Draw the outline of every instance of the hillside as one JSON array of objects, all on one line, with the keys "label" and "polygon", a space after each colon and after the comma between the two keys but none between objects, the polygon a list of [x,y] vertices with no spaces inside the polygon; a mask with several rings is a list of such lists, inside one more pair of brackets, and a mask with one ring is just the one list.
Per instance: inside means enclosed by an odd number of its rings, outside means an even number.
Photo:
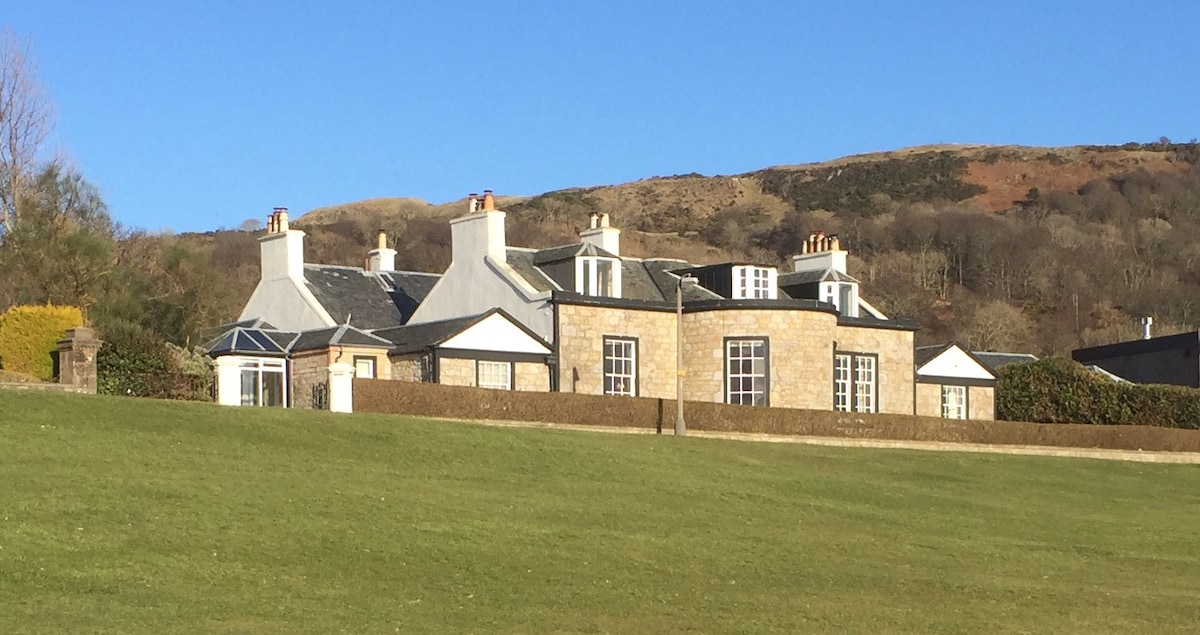
[{"label": "hillside", "polygon": [[1200,548],[1190,528],[1200,511],[1200,473],[1191,467],[1043,458],[843,449],[665,437],[509,429],[391,417],[257,409],[229,409],[202,404],[0,391],[0,528],[0,629],[4,632],[624,632],[1191,632],[1200,604]]},{"label": "hillside", "polygon": [[[1073,348],[1136,337],[1139,317],[1154,316],[1160,334],[1200,327],[1200,247],[1189,238],[1200,233],[1200,144],[1157,143],[1053,148],[1010,146],[928,146],[848,157],[822,163],[768,168],[733,176],[682,175],[500,199],[508,215],[510,243],[520,246],[547,246],[574,241],[591,211],[608,212],[622,231],[622,250],[626,255],[686,258],[699,263],[746,260],[784,266],[812,228],[840,234],[851,255],[852,274],[862,279],[868,298],[888,313],[916,318],[923,327],[916,337],[921,345],[959,339],[975,349],[1065,354]],[[396,237],[400,267],[438,272],[449,263],[447,219],[462,213],[464,201],[439,206],[387,199],[312,211],[297,220],[317,233],[309,253],[317,261],[358,265],[376,227],[385,227]]]},{"label": "hillside", "polygon": [[[620,229],[624,255],[683,258],[700,264],[736,260],[788,267],[802,240],[815,228],[838,234],[850,254],[850,273],[862,281],[865,297],[886,313],[918,320],[918,345],[960,340],[973,349],[1063,354],[1074,348],[1137,337],[1140,317],[1153,316],[1158,335],[1200,328],[1200,214],[1200,143],[1160,143],[1050,148],[1007,146],[928,146],[842,158],[824,163],[767,168],[732,176],[677,175],[608,186],[569,189],[530,196],[499,196],[499,206],[506,211],[509,244],[543,248],[576,241],[591,211],[607,212]],[[30,258],[17,258],[8,266],[22,274],[0,276],[0,308],[19,301],[45,302],[78,297],[77,285],[97,299],[90,313],[101,327],[132,324],[182,346],[204,341],[207,327],[234,320],[259,279],[257,232],[220,231],[177,236],[121,235],[89,265],[90,250],[69,251],[79,261],[69,277],[39,263],[51,245],[33,236]],[[361,266],[379,228],[388,230],[400,269],[440,273],[450,263],[450,219],[465,213],[466,200],[436,205],[413,199],[384,198],[314,210],[293,220],[306,232],[307,262]]]}]

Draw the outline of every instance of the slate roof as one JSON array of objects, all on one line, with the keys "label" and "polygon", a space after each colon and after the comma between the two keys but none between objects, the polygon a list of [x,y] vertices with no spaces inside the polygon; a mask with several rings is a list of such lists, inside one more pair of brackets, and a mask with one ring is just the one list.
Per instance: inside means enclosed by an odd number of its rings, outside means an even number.
[{"label": "slate roof", "polygon": [[332,346],[346,346],[390,348],[392,343],[387,340],[349,325],[344,324],[339,326],[301,332],[289,348],[289,352],[297,352],[323,349]]},{"label": "slate roof", "polygon": [[859,281],[845,273],[840,272],[835,269],[830,268],[825,270],[817,270],[783,273],[779,274],[777,280],[778,286],[782,287],[823,282],[849,282],[858,283]]},{"label": "slate roof", "polygon": [[[670,272],[674,271],[693,268],[692,264],[682,260],[655,258],[640,261],[654,284],[659,294],[659,300],[674,301],[676,287],[679,283],[679,276]],[[720,295],[697,284],[688,284],[683,286],[683,300],[687,302],[704,300],[721,299]]]},{"label": "slate roof", "polygon": [[919,368],[927,363],[949,348],[953,344],[945,344],[943,345],[936,345],[916,347],[914,350],[914,367]]},{"label": "slate roof", "polygon": [[437,274],[411,272],[373,272],[354,267],[305,264],[305,278],[308,288],[333,319],[366,330],[392,327],[405,323],[439,278]]},{"label": "slate roof", "polygon": [[492,312],[482,314],[403,326],[375,331],[375,335],[392,343],[391,354],[404,354],[418,352],[435,346],[449,339],[477,322]]},{"label": "slate roof", "polygon": [[533,261],[535,265],[539,265],[566,260],[580,256],[589,256],[613,258],[617,258],[617,256],[590,243],[581,242],[560,246],[537,250]]},{"label": "slate roof", "polygon": [[1037,356],[1031,354],[1017,353],[991,352],[983,352],[973,351],[972,354],[992,371],[994,372],[999,368],[1007,364],[1029,362],[1038,360]]},{"label": "slate roof", "polygon": [[535,258],[538,252],[536,250],[508,248],[506,252],[507,263],[527,282],[535,289],[540,292],[559,289],[558,285],[540,271],[534,263]]}]

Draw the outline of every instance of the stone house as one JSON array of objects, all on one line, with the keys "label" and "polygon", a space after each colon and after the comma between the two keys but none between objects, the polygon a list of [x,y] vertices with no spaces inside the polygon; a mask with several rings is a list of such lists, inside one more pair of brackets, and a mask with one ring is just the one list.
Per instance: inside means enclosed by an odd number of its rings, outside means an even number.
[{"label": "stone house", "polygon": [[[305,264],[302,257],[303,232],[288,227],[285,209],[272,214],[262,244],[263,278],[240,316],[209,349],[219,368],[247,368],[242,393],[250,393],[250,365],[257,355],[288,379],[282,403],[306,408],[308,383],[319,386],[322,372],[383,378],[507,389],[570,392],[602,395],[674,398],[682,374],[684,400],[810,409],[911,414],[918,408],[913,336],[917,324],[884,315],[859,294],[860,283],[846,271],[847,254],[836,237],[814,231],[786,271],[756,263],[739,262],[699,265],[681,260],[622,256],[619,229],[611,226],[607,214],[592,214],[577,243],[541,249],[510,247],[505,238],[505,216],[489,191],[469,199],[467,214],[451,221],[453,261],[443,274],[394,271],[394,254],[382,233],[365,269]],[[249,403],[255,400],[240,396],[221,403]]]}]

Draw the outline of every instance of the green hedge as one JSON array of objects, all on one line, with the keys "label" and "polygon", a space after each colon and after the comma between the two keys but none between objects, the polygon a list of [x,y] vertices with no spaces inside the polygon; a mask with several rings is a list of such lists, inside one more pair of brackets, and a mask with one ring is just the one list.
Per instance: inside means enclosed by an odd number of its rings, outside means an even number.
[{"label": "green hedge", "polygon": [[156,379],[174,372],[173,355],[163,341],[151,332],[137,324],[126,322],[114,322],[101,327],[101,333],[104,344],[97,354],[98,392],[104,394],[138,396],[154,396],[157,391]]},{"label": "green hedge", "polygon": [[43,380],[52,380],[54,376],[57,342],[62,339],[67,330],[82,325],[84,321],[79,307],[47,305],[13,306],[0,316],[0,362],[7,371],[31,375]]},{"label": "green hedge", "polygon": [[1144,385],[1114,382],[1065,358],[1051,357],[1034,362],[1008,365],[1000,369],[996,393],[997,415],[999,419],[1048,423],[1076,423],[1118,425],[1136,425],[1200,429],[1200,391],[1187,387],[1163,385]]}]

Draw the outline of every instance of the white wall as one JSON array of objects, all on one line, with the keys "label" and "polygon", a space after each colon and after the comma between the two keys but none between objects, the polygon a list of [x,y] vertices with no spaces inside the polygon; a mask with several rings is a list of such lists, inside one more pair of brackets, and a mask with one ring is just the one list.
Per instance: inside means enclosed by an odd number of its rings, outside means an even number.
[{"label": "white wall", "polygon": [[917,376],[933,376],[988,380],[995,379],[993,374],[975,361],[957,346],[953,346],[925,364],[917,370]]},{"label": "white wall", "polygon": [[297,281],[291,278],[260,281],[239,317],[239,321],[257,318],[261,318],[281,330],[297,331],[321,328],[338,325],[321,306],[302,281]]},{"label": "white wall", "polygon": [[466,330],[443,343],[440,348],[540,354],[547,354],[551,352],[547,347],[513,324],[501,314],[493,314]]},{"label": "white wall", "polygon": [[505,263],[504,232],[504,212],[488,211],[473,214],[451,221],[453,251],[452,263],[414,313],[409,323],[419,323],[482,314],[494,308],[501,308],[545,340],[550,341],[553,335],[553,313],[546,293],[538,293]]}]

